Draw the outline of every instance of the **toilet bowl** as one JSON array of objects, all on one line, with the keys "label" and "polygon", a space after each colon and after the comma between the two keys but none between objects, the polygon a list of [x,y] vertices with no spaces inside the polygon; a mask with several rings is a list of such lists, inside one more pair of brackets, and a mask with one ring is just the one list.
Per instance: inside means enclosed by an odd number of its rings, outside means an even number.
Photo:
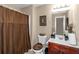
[{"label": "toilet bowl", "polygon": [[36,54],[43,54],[44,53],[44,49],[43,48],[39,50],[32,49],[34,50],[32,51]]},{"label": "toilet bowl", "polygon": [[[44,54],[45,46],[46,45],[47,36],[41,36],[41,35],[38,35],[38,40],[39,40],[39,43],[36,43],[33,47],[36,45],[36,48],[38,46],[38,49],[35,49],[33,48],[33,51],[35,54]],[[40,49],[38,45],[42,46]],[[39,44],[40,43],[40,44]],[[37,44],[38,44],[38,45]]]}]

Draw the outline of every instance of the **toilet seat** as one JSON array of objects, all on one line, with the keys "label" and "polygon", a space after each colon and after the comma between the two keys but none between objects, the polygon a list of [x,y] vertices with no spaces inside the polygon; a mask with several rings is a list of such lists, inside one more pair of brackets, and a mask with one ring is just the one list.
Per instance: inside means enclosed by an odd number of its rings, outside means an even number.
[{"label": "toilet seat", "polygon": [[42,43],[42,48],[38,50],[37,50],[33,48],[33,52],[36,54],[43,54],[45,49],[45,47]]},{"label": "toilet seat", "polygon": [[39,50],[34,50],[33,48],[33,52],[36,54],[43,54],[44,52],[44,48],[45,50],[44,46],[43,48]]},{"label": "toilet seat", "polygon": [[33,49],[34,52],[40,52],[44,49],[43,48],[39,50],[35,50]]}]

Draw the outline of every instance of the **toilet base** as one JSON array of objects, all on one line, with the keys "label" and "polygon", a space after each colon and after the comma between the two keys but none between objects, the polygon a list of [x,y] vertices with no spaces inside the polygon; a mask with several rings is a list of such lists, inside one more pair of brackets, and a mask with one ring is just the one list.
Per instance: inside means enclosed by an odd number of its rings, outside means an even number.
[{"label": "toilet base", "polygon": [[45,54],[42,52],[33,52],[36,54]]}]

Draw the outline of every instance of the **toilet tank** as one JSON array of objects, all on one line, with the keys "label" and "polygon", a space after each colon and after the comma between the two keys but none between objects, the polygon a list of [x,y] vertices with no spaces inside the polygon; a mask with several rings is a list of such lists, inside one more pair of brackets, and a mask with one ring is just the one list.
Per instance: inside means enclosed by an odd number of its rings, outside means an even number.
[{"label": "toilet tank", "polygon": [[46,44],[47,38],[47,36],[45,34],[44,36],[38,35],[38,37],[39,43]]}]

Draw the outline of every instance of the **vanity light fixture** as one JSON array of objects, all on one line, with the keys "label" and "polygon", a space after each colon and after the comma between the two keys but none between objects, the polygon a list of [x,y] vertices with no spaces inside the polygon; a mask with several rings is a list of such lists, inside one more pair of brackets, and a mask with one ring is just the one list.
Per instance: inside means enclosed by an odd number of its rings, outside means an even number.
[{"label": "vanity light fixture", "polygon": [[68,4],[56,4],[53,6],[53,10],[51,11],[56,12],[64,12],[69,10],[70,9],[70,5]]}]

